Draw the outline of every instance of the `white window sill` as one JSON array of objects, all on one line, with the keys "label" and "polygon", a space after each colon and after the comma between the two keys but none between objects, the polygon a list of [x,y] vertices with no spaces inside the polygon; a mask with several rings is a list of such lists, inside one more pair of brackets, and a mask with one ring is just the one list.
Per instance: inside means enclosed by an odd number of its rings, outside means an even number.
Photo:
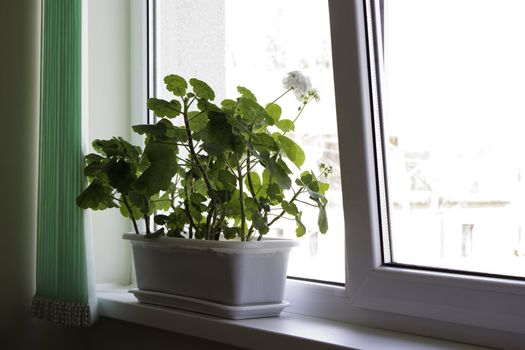
[{"label": "white window sill", "polygon": [[232,321],[185,311],[138,303],[134,296],[128,293],[126,289],[118,289],[101,291],[97,292],[100,315],[157,328],[251,349],[332,349],[401,349],[405,350],[446,349],[485,349],[481,347],[462,344],[357,325],[322,319],[284,312],[277,318],[266,318]]}]

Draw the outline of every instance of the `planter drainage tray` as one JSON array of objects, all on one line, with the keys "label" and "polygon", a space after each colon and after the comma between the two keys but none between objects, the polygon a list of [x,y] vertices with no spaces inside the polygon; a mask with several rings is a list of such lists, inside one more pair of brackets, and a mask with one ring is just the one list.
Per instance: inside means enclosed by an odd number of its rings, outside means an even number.
[{"label": "planter drainage tray", "polygon": [[164,306],[202,313],[229,319],[243,319],[278,316],[281,312],[289,303],[285,301],[277,303],[271,303],[237,306],[227,305],[193,298],[158,292],[135,289],[128,291],[133,294],[137,298],[139,302]]}]

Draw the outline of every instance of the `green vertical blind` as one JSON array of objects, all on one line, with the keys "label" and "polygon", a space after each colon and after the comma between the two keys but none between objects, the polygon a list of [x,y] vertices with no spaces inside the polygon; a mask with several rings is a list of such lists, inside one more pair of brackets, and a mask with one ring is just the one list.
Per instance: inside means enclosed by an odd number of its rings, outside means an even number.
[{"label": "green vertical blind", "polygon": [[81,192],[83,175],[81,99],[81,48],[82,26],[81,0],[42,0],[41,80],[40,134],[37,232],[37,259],[36,292],[33,302],[33,312],[35,317],[49,320],[62,324],[76,326],[88,326],[90,322],[90,313],[88,300],[88,281],[83,213],[75,204],[75,196]]}]

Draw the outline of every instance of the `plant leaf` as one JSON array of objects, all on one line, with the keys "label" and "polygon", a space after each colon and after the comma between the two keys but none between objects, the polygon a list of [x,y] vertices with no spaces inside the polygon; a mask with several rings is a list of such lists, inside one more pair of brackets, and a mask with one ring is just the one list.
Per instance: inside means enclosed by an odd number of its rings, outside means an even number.
[{"label": "plant leaf", "polygon": [[189,223],[188,218],[184,210],[180,207],[176,207],[169,215],[167,220],[166,225],[169,230],[168,235],[172,234],[173,236],[180,237],[180,232],[183,231],[185,225]]},{"label": "plant leaf", "polygon": [[93,147],[96,151],[109,157],[119,156],[121,157],[125,157],[125,153],[123,148],[119,142],[117,138],[113,138],[109,140],[100,140],[98,139],[93,141],[92,144]]},{"label": "plant leaf", "polygon": [[233,116],[235,112],[237,106],[237,102],[233,100],[229,99],[226,99],[222,101],[221,104],[223,111],[227,113],[228,115]]},{"label": "plant leaf", "polygon": [[[153,136],[156,141],[168,141],[171,139],[177,139],[177,135],[176,129],[170,121],[166,119],[161,119],[155,124],[149,124],[133,125],[132,130],[141,135],[145,134],[148,135]],[[186,133],[184,129],[184,136],[187,139]]]},{"label": "plant leaf", "polygon": [[191,85],[196,96],[202,99],[207,100],[214,100],[215,96],[215,94],[213,90],[208,84],[203,81],[199,80],[195,78],[193,78],[189,80],[190,84]]},{"label": "plant leaf", "polygon": [[295,130],[295,127],[294,122],[288,119],[283,119],[278,121],[275,124],[280,130],[284,132],[291,131]]},{"label": "plant leaf", "polygon": [[220,169],[218,175],[218,181],[222,184],[223,188],[230,190],[234,190],[236,187],[237,180],[235,176],[228,171]]},{"label": "plant leaf", "polygon": [[[123,149],[125,154],[125,158],[130,161],[134,164],[138,164],[142,151],[141,147],[133,145],[125,140],[121,137],[118,137],[117,139],[121,145]],[[164,119],[161,121],[170,123],[168,122],[170,121]]]},{"label": "plant leaf", "polygon": [[265,151],[273,152],[277,152],[279,148],[278,145],[273,138],[269,135],[265,133],[258,133],[260,134],[256,134],[252,135],[252,144],[255,149],[260,152]]},{"label": "plant leaf", "polygon": [[277,104],[275,103],[271,103],[266,105],[265,109],[269,115],[273,118],[274,122],[276,123],[279,121],[282,111],[281,107]]},{"label": "plant leaf", "polygon": [[302,222],[301,220],[302,212],[300,212],[295,216],[296,224],[296,236],[298,237],[302,237],[306,232],[306,228]]},{"label": "plant leaf", "polygon": [[241,229],[238,227],[227,227],[223,228],[223,233],[224,237],[228,240],[234,239],[238,236],[240,236]]},{"label": "plant leaf", "polygon": [[272,178],[273,177],[274,178],[276,182],[281,188],[286,189],[290,189],[291,185],[291,180],[287,172],[287,168],[283,168],[282,164],[277,163],[273,158],[270,158],[267,165],[269,171]]},{"label": "plant leaf", "polygon": [[185,95],[187,87],[187,83],[184,78],[181,77],[177,75],[169,75],[164,78],[164,82],[166,85],[167,90],[172,92],[175,96],[179,96],[181,97]]},{"label": "plant leaf", "polygon": [[107,162],[107,158],[102,157],[96,154],[87,154],[89,155],[85,156],[85,161],[86,165],[84,169],[84,172],[85,176],[92,178],[98,175],[104,166]]},{"label": "plant leaf", "polygon": [[141,209],[139,208],[129,201],[128,202],[131,210],[131,214],[130,215],[130,213],[125,205],[121,205],[120,208],[120,212],[123,217],[127,218],[131,218],[132,213],[133,217],[137,220],[143,219]]},{"label": "plant leaf", "polygon": [[256,230],[261,234],[263,235],[269,232],[269,226],[256,208],[251,208],[250,213],[251,211],[252,221]]},{"label": "plant leaf", "polygon": [[223,113],[223,111],[221,108],[205,99],[198,99],[198,101],[197,106],[200,111],[204,111],[206,112],[211,111]]},{"label": "plant leaf", "polygon": [[209,192],[209,197],[215,200],[219,203],[228,203],[231,199],[233,191],[234,190],[213,190]]},{"label": "plant leaf", "polygon": [[186,130],[184,127],[173,127],[173,129],[169,131],[168,136],[176,141],[181,142],[187,142],[188,140],[188,138]]},{"label": "plant leaf", "polygon": [[208,154],[217,156],[222,154],[227,149],[231,149],[233,150],[237,148],[240,141],[240,139],[233,134],[232,126],[228,122],[227,117],[224,113],[210,112],[208,114],[208,122],[206,130],[206,135],[203,135],[204,144],[204,148]]},{"label": "plant leaf", "polygon": [[319,188],[319,193],[323,195],[325,195],[328,190],[330,186],[328,183],[320,182],[322,181],[317,181]]},{"label": "plant leaf", "polygon": [[126,161],[122,160],[117,160],[119,161],[109,163],[105,170],[107,174],[109,180],[109,184],[114,188],[121,194],[126,194],[130,191],[132,182],[136,180],[136,171],[135,167],[131,167]]},{"label": "plant leaf", "polygon": [[164,192],[161,196],[156,195],[151,198],[150,204],[151,210],[149,210],[153,212],[156,210],[166,211],[170,210],[171,206],[171,200],[168,192]]},{"label": "plant leaf", "polygon": [[244,119],[251,123],[255,123],[257,127],[261,122],[265,122],[269,125],[274,125],[274,120],[266,111],[266,110],[255,101],[251,99],[245,97],[241,97],[238,102],[237,109],[237,113]]},{"label": "plant leaf", "polygon": [[302,166],[305,160],[305,154],[301,147],[293,141],[287,137],[283,135],[278,135],[278,140],[282,147],[287,157],[299,168]]},{"label": "plant leaf", "polygon": [[322,234],[326,233],[328,230],[328,220],[326,210],[326,205],[324,205],[319,202],[319,206],[318,225],[319,229]]},{"label": "plant leaf", "polygon": [[238,86],[236,90],[240,93],[242,97],[249,99],[255,102],[257,102],[257,98],[255,96],[250,90],[245,87],[241,86]]},{"label": "plant leaf", "polygon": [[165,100],[153,98],[149,98],[147,104],[148,109],[152,110],[156,116],[161,117],[173,118],[179,115],[181,112],[182,107],[179,101],[173,100],[169,102]]},{"label": "plant leaf", "polygon": [[262,184],[264,185],[268,185],[270,182],[270,173],[266,167],[263,171],[262,176]]},{"label": "plant leaf", "polygon": [[142,218],[143,214],[149,214],[148,206],[149,202],[147,197],[144,195],[140,193],[134,191],[130,191],[127,197],[130,204],[130,206],[135,207],[139,210],[140,214],[139,213],[138,218]]},{"label": "plant leaf", "polygon": [[310,171],[306,171],[302,173],[301,174],[300,178],[302,183],[303,184],[306,186],[307,186],[314,180],[314,176],[312,175]]},{"label": "plant leaf", "polygon": [[99,180],[94,180],[76,199],[76,203],[80,208],[84,209],[103,210],[109,208],[117,208],[119,207],[113,200],[109,195],[111,194],[111,190],[108,186],[104,186]]},{"label": "plant leaf", "polygon": [[284,197],[281,188],[278,184],[274,183],[272,183],[267,186],[266,192],[268,197],[272,203],[276,204],[281,203]]},{"label": "plant leaf", "polygon": [[204,129],[205,129],[208,122],[208,117],[207,113],[203,112],[198,112],[194,111],[189,113],[188,116],[190,127],[193,133],[198,133]]},{"label": "plant leaf", "polygon": [[169,145],[156,143],[151,143],[146,146],[144,153],[150,163],[149,167],[141,174],[137,180],[133,182],[132,187],[136,191],[147,196],[151,196],[161,191],[167,190],[177,170],[177,164],[176,153],[173,147]]},{"label": "plant leaf", "polygon": [[249,186],[248,176],[249,177],[252,183],[254,192],[257,193],[258,193],[261,186],[261,180],[257,172],[253,171],[250,171],[247,175],[245,179],[245,184],[247,188],[251,188]]},{"label": "plant leaf", "polygon": [[283,209],[286,213],[291,215],[294,216],[298,215],[299,212],[297,207],[294,203],[290,203],[286,201],[282,201],[281,205]]},{"label": "plant leaf", "polygon": [[165,235],[165,232],[164,228],[161,228],[156,231],[151,233],[144,236],[145,239],[152,239],[161,237]]},{"label": "plant leaf", "polygon": [[169,219],[170,218],[166,215],[162,214],[158,214],[154,216],[154,220],[155,224],[160,225],[165,225]]}]

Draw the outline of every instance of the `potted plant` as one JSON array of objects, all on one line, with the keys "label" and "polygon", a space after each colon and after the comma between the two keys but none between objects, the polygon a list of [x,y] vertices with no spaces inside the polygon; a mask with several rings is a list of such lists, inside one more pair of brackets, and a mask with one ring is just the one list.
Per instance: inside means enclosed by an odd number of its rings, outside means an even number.
[{"label": "potted plant", "polygon": [[[319,172],[305,170],[293,181],[292,167],[300,169],[305,160],[305,153],[287,134],[294,130],[295,124],[309,102],[318,99],[318,93],[311,88],[310,81],[299,72],[290,72],[283,81],[285,90],[277,99],[262,107],[251,91],[244,87],[238,86],[239,98],[222,100],[220,106],[213,103],[216,95],[209,85],[198,79],[187,80],[177,75],[165,76],[166,87],[175,97],[170,101],[154,98],[148,99],[148,107],[159,120],[154,124],[132,126],[135,132],[145,137],[144,147],[135,146],[118,137],[107,140],[95,140],[92,145],[96,152],[85,156],[85,172],[89,185],[77,198],[78,207],[96,210],[119,208],[122,215],[131,219],[136,234],[123,234],[132,244],[139,289],[134,291],[139,300],[203,312],[231,318],[240,318],[278,315],[287,304],[282,301],[289,250],[297,241],[263,238],[277,221],[285,217],[296,221],[296,236],[301,237],[307,231],[301,220],[300,202],[317,206],[319,210],[318,224],[321,234],[328,230],[325,193],[330,185],[320,180],[331,173],[331,168],[321,163]],[[276,103],[291,91],[301,103],[293,120],[281,118],[281,107]],[[144,221],[145,234],[139,232],[139,219]]]}]

